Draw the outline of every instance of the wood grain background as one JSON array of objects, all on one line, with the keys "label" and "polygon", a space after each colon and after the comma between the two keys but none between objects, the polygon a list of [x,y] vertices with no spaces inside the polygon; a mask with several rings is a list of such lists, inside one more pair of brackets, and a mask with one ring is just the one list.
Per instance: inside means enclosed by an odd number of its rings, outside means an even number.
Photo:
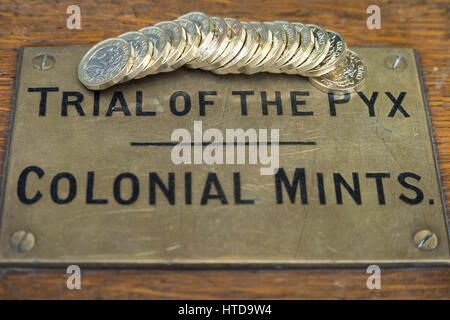
[{"label": "wood grain background", "polygon": [[[345,0],[340,1],[260,0],[233,1],[229,0],[198,1],[190,0],[163,0],[89,1],[85,0],[53,1],[35,0],[13,1],[0,0],[0,164],[2,164],[6,144],[18,50],[22,46],[33,46],[93,44],[107,37],[115,36],[126,31],[135,30],[160,21],[173,19],[189,11],[203,11],[207,14],[257,20],[283,20],[316,23],[341,32],[350,46],[411,47],[418,50],[424,77],[427,97],[437,144],[438,155],[448,206],[450,198],[450,125],[450,47],[449,38],[450,4],[449,0],[427,1],[374,1]],[[391,269],[382,271],[382,289],[370,291],[366,286],[367,275],[364,270],[219,271],[101,270],[87,270],[82,273],[82,290],[67,291],[65,270],[42,270],[0,269],[0,298],[49,298],[53,299],[68,298],[99,299],[119,298],[248,298],[364,298],[437,298],[450,299],[450,268],[425,269]],[[81,7],[81,30],[69,30],[66,26],[66,9],[71,3]],[[371,3],[381,7],[381,30],[369,30],[366,26],[367,8]]]}]

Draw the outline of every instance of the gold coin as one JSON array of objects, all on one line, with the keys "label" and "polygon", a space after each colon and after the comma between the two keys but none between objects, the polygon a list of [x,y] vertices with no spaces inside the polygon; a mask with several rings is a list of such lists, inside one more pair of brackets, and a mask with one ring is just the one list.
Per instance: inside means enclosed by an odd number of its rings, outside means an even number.
[{"label": "gold coin", "polygon": [[153,43],[149,42],[147,36],[141,32],[137,31],[133,31],[125,33],[118,37],[129,42],[133,48],[135,55],[132,67],[122,80],[124,82],[132,79],[136,76],[143,70],[150,60],[153,50]]},{"label": "gold coin", "polygon": [[196,24],[189,20],[182,18],[180,18],[174,21],[181,25],[185,29],[186,33],[186,46],[182,54],[178,60],[171,67],[172,69],[176,69],[191,61],[196,58],[199,47],[201,40],[201,35]]},{"label": "gold coin", "polygon": [[274,73],[281,73],[280,68],[295,55],[300,44],[300,35],[292,24],[286,21],[275,21],[274,23],[283,29],[286,35],[286,45],[284,50],[281,55],[267,71]]},{"label": "gold coin", "polygon": [[265,25],[271,30],[272,34],[272,47],[267,55],[260,63],[260,64],[255,67],[255,72],[263,72],[269,70],[270,68],[281,55],[286,47],[287,43],[287,38],[286,34],[282,28],[278,25],[274,23],[270,22],[264,22]]},{"label": "gold coin", "polygon": [[329,38],[330,38],[330,46],[327,54],[321,63],[312,69],[301,74],[309,77],[311,76],[316,77],[329,72],[333,70],[336,66],[340,64],[344,58],[347,47],[344,39],[339,33],[330,30],[326,30]]},{"label": "gold coin", "polygon": [[257,65],[266,57],[272,46],[272,33],[267,26],[259,22],[248,22],[257,31],[258,35],[257,42],[258,40],[258,47],[256,51],[243,65],[238,71],[244,73],[249,74],[253,73],[253,68]]},{"label": "gold coin", "polygon": [[314,38],[314,47],[307,59],[301,64],[297,68],[297,73],[302,73],[307,71],[313,68],[322,62],[328,52],[330,45],[330,40],[327,33],[324,29],[317,25],[310,24],[305,25],[312,30]]},{"label": "gold coin", "polygon": [[246,37],[243,46],[237,55],[230,61],[225,65],[213,71],[213,72],[219,74],[236,73],[240,72],[238,70],[245,65],[247,61],[251,59],[256,51],[259,45],[259,34],[256,30],[250,23],[246,22],[241,22],[242,27],[246,30]]},{"label": "gold coin", "polygon": [[356,53],[350,50],[347,50],[343,61],[332,71],[318,77],[310,77],[309,79],[312,85],[318,89],[325,92],[347,92],[352,93],[359,89],[364,83],[367,76],[367,69],[364,63]]},{"label": "gold coin", "polygon": [[203,62],[203,57],[208,53],[206,53],[211,47],[215,47],[217,40],[214,36],[215,26],[212,20],[205,14],[201,12],[191,12],[180,17],[180,18],[189,20],[196,24],[201,35],[201,41],[197,53],[197,57],[185,65],[191,68],[197,68],[197,63]]},{"label": "gold coin", "polygon": [[216,17],[209,18],[213,25],[213,36],[211,41],[209,45],[206,49],[200,51],[196,59],[187,64],[188,67],[193,68],[200,68],[209,64],[207,60],[218,54],[219,45],[223,49],[229,42],[231,35],[231,30],[227,26],[224,20]]},{"label": "gold coin", "polygon": [[155,26],[160,28],[165,31],[168,35],[170,39],[170,49],[168,54],[165,58],[162,64],[156,72],[167,72],[175,70],[170,67],[174,64],[182,54],[186,45],[186,32],[184,28],[180,25],[172,21],[165,21],[156,24]]},{"label": "gold coin", "polygon": [[239,71],[246,74],[251,74],[255,73],[254,69],[267,55],[272,47],[272,40],[273,36],[271,30],[267,26],[262,23],[258,22],[249,22],[255,29],[258,33],[259,37],[258,38],[259,43],[256,51],[252,57],[243,65]]},{"label": "gold coin", "polygon": [[268,68],[275,62],[282,53],[286,45],[286,35],[284,31],[278,26],[273,23],[269,22],[263,22],[262,25],[266,27],[270,32],[271,36],[271,46],[269,50],[259,63],[255,65],[247,68],[245,73],[252,74],[265,71]]},{"label": "gold coin", "polygon": [[131,44],[126,40],[119,38],[111,38],[100,42],[90,49],[82,58],[78,67],[78,77],[81,83],[91,90],[99,90],[107,88],[118,83],[126,76],[133,66],[134,56],[134,50]]},{"label": "gold coin", "polygon": [[213,68],[209,68],[209,70],[216,69],[222,67],[227,64],[236,57],[241,50],[244,45],[246,37],[246,31],[243,27],[241,23],[237,20],[233,18],[224,18],[224,20],[232,32],[231,40],[229,44],[219,57],[215,59],[212,63]]},{"label": "gold coin", "polygon": [[179,17],[179,19],[185,19],[189,20],[195,24],[196,24],[201,35],[201,43],[199,47],[199,51],[201,52],[206,49],[207,49],[211,42],[213,38],[214,32],[214,27],[213,23],[205,13],[199,12],[192,12]]},{"label": "gold coin", "polygon": [[300,35],[300,44],[296,52],[293,57],[280,68],[280,71],[285,73],[292,74],[298,73],[297,72],[296,68],[306,60],[310,54],[314,47],[314,37],[311,29],[302,23],[298,23],[294,22],[292,24]]},{"label": "gold coin", "polygon": [[203,63],[198,64],[198,67],[206,70],[210,70],[216,68],[216,64],[219,59],[221,59],[223,54],[226,53],[226,49],[232,41],[233,36],[233,32],[224,19],[217,17],[209,17],[213,22],[215,26],[214,38],[218,39],[215,41],[216,45],[211,47],[207,52],[207,56]]},{"label": "gold coin", "polygon": [[153,51],[152,56],[149,62],[142,72],[138,74],[135,78],[139,79],[148,75],[153,74],[158,71],[159,68],[169,53],[171,44],[169,36],[163,29],[153,26],[149,26],[151,27],[146,27],[139,30],[147,36],[149,40],[153,45]]}]

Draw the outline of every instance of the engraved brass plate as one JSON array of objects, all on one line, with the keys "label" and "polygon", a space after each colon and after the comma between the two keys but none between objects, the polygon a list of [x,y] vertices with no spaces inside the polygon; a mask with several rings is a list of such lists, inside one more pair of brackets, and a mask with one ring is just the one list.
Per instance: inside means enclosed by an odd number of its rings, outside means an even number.
[{"label": "engraved brass plate", "polygon": [[[15,104],[3,182],[0,241],[0,263],[4,265],[38,265],[197,266],[244,266],[359,265],[369,263],[400,265],[427,264],[449,264],[449,248],[447,223],[425,102],[415,55],[413,49],[355,48],[368,66],[368,80],[360,92],[349,96],[327,95],[314,88],[305,78],[281,74],[233,75],[224,76],[198,70],[182,69],[115,86],[99,93],[88,91],[77,81],[76,68],[87,47],[32,47],[23,49],[20,55]],[[227,129],[279,129],[279,169],[276,175],[262,175],[260,169],[268,166],[261,163],[225,164],[174,164],[171,155],[176,144],[170,138],[176,129],[186,129],[193,141],[182,145],[198,155],[204,155],[209,139],[199,142],[194,138],[212,127],[225,135]],[[43,52],[53,56],[55,65],[41,69],[32,59]],[[396,67],[391,67],[399,54],[403,57]],[[234,151],[243,144],[231,143]],[[243,143],[247,151],[253,144]],[[275,150],[273,145],[266,145],[267,150]]]}]

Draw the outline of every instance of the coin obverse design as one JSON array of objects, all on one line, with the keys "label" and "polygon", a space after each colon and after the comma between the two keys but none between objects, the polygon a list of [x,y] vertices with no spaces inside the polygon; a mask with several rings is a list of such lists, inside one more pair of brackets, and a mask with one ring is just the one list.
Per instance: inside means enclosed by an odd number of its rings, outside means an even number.
[{"label": "coin obverse design", "polygon": [[126,40],[119,38],[110,38],[97,44],[87,52],[80,62],[78,69],[78,78],[88,89],[95,90],[102,90],[120,82],[128,73],[132,67],[134,59],[134,50],[130,43]]},{"label": "coin obverse design", "polygon": [[311,77],[310,81],[313,86],[324,92],[340,92],[345,91],[349,93],[355,92],[357,90],[363,85],[367,75],[367,69],[364,63],[356,53],[350,50],[347,50],[345,58],[339,66],[334,70],[319,77]]}]

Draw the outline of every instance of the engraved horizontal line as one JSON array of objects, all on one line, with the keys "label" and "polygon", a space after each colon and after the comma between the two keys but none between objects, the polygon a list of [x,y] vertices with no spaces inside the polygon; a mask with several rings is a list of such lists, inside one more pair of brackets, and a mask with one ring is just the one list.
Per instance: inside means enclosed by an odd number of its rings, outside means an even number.
[{"label": "engraved horizontal line", "polygon": [[292,145],[290,146],[299,145],[316,145],[316,142],[310,141],[282,141],[277,143],[275,142],[250,142],[193,142],[189,143],[175,142],[131,142],[130,145],[133,146],[174,146],[178,145],[183,146],[194,146],[223,145],[235,145],[233,146],[243,145],[247,146],[252,145],[270,145],[274,144],[283,145]]}]

